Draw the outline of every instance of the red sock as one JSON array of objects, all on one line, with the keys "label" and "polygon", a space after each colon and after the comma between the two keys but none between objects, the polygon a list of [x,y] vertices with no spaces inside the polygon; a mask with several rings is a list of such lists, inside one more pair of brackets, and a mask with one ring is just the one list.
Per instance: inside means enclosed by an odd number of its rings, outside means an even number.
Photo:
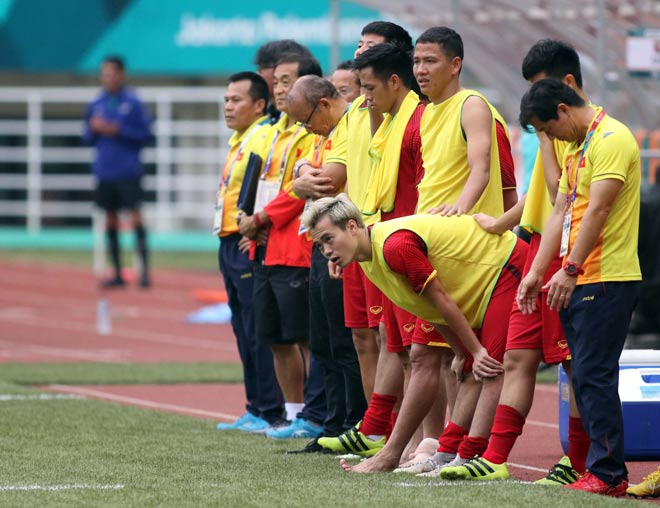
[{"label": "red sock", "polygon": [[398,412],[397,411],[393,411],[391,412],[390,421],[390,426],[387,433],[386,434],[386,438],[389,440],[392,431],[395,425],[398,416]]},{"label": "red sock", "polygon": [[500,404],[497,407],[492,428],[489,446],[483,455],[485,459],[496,464],[502,464],[506,461],[517,438],[521,434],[526,419],[515,409],[509,406]]},{"label": "red sock", "polygon": [[590,439],[584,429],[581,418],[573,417],[569,417],[569,426],[568,437],[569,443],[568,452],[568,456],[571,461],[572,466],[579,474],[584,474],[586,470],[586,466],[585,464],[590,446]]},{"label": "red sock", "polygon": [[465,436],[461,442],[458,449],[458,453],[461,458],[466,459],[473,458],[477,456],[481,456],[488,447],[488,439],[476,436],[476,437]]},{"label": "red sock", "polygon": [[359,430],[365,435],[386,435],[389,427],[392,411],[396,401],[396,397],[391,395],[384,395],[373,392],[372,396],[368,407]]},{"label": "red sock", "polygon": [[439,445],[438,452],[450,453],[454,454],[458,452],[458,448],[461,442],[468,432],[468,430],[450,421],[449,421],[443,432],[439,438]]}]

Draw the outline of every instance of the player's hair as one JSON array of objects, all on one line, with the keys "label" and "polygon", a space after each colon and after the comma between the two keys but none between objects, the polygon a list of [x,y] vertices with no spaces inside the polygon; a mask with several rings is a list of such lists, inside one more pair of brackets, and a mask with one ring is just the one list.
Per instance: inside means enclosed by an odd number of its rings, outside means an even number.
[{"label": "player's hair", "polygon": [[397,75],[402,81],[407,88],[411,88],[414,78],[412,71],[412,67],[413,63],[410,54],[399,47],[388,43],[384,43],[373,46],[359,56],[354,60],[353,69],[360,70],[367,68],[371,68],[375,77],[385,83],[392,75]]},{"label": "player's hair", "polygon": [[336,68],[336,70],[352,70],[353,68],[353,60],[349,59],[339,63]]},{"label": "player's hair", "polygon": [[418,37],[416,44],[423,43],[435,43],[439,45],[448,59],[452,59],[455,57],[459,57],[462,61],[464,58],[464,48],[461,36],[454,30],[448,27],[443,27],[441,26],[429,28]]},{"label": "player's hair", "polygon": [[123,58],[121,56],[117,55],[108,55],[103,58],[102,62],[105,63],[109,63],[114,65],[119,71],[124,72],[125,70],[125,62]]},{"label": "player's hair", "polygon": [[574,75],[576,85],[581,89],[583,85],[579,55],[573,46],[563,41],[550,39],[544,39],[539,41],[532,46],[523,60],[522,65],[522,74],[525,79],[529,80],[540,73],[544,73],[547,77],[551,77],[561,79],[568,74]]},{"label": "player's hair", "polygon": [[286,53],[281,55],[277,62],[276,66],[281,64],[294,63],[298,63],[298,77],[309,75],[322,76],[323,72],[320,64],[316,58],[298,53]]},{"label": "player's hair", "polygon": [[404,28],[394,23],[386,21],[375,21],[367,24],[362,30],[361,35],[371,34],[380,36],[384,38],[385,42],[399,46],[405,51],[411,52],[413,48],[411,36]]},{"label": "player's hair", "polygon": [[265,108],[270,96],[268,86],[263,77],[254,72],[247,71],[232,74],[229,78],[229,83],[233,83],[241,81],[250,81],[250,87],[248,92],[253,102],[263,99]]},{"label": "player's hair", "polygon": [[316,76],[306,76],[305,79],[300,81],[298,90],[304,99],[311,105],[318,104],[321,99],[324,98],[335,99],[341,97],[333,84],[328,80],[324,78]]},{"label": "player's hair", "polygon": [[301,44],[291,39],[282,39],[268,42],[262,45],[257,51],[254,58],[254,64],[261,68],[271,68],[276,65],[281,55],[285,53],[295,53],[311,57],[313,56],[308,48]]},{"label": "player's hair", "polygon": [[344,231],[349,220],[354,220],[359,227],[364,227],[364,223],[361,212],[344,192],[334,197],[328,197],[319,199],[311,204],[301,217],[301,221],[304,226],[310,230],[316,227],[317,223],[326,215],[334,225],[339,227]]},{"label": "player's hair", "polygon": [[563,103],[569,106],[584,106],[585,102],[574,90],[557,78],[546,78],[538,81],[532,85],[530,89],[526,92],[521,101],[519,120],[520,126],[531,132],[530,125],[534,119],[544,122],[559,118],[557,110],[558,105]]}]

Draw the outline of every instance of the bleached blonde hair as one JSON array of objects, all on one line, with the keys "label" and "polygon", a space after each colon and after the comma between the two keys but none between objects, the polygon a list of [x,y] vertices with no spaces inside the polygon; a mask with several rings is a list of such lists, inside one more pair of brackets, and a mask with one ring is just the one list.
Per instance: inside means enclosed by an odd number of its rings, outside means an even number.
[{"label": "bleached blonde hair", "polygon": [[359,227],[364,227],[364,223],[361,212],[344,192],[334,197],[328,197],[319,199],[312,203],[308,209],[303,214],[301,218],[302,224],[310,230],[314,228],[322,217],[327,216],[333,224],[345,231],[348,220],[355,220]]}]

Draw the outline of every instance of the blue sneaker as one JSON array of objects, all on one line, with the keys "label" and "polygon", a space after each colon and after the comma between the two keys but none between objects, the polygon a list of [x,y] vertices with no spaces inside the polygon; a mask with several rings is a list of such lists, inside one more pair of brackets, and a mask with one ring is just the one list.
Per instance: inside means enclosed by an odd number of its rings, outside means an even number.
[{"label": "blue sneaker", "polygon": [[236,430],[253,433],[264,433],[272,427],[267,421],[259,417],[252,415],[251,419],[245,422],[241,425],[236,428]]},{"label": "blue sneaker", "polygon": [[247,412],[232,423],[219,423],[215,426],[217,430],[237,430],[239,427],[255,418],[257,418],[249,412]]},{"label": "blue sneaker", "polygon": [[290,425],[276,428],[272,428],[266,431],[266,437],[274,439],[280,439],[301,438],[314,439],[321,435],[323,428],[302,418],[296,418]]}]

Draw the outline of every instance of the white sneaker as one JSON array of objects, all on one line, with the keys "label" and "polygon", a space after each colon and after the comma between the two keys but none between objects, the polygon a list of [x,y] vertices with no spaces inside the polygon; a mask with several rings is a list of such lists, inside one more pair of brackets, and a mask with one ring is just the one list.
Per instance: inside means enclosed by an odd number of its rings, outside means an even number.
[{"label": "white sneaker", "polygon": [[466,463],[468,459],[464,459],[460,457],[457,453],[452,460],[442,463],[438,463],[434,469],[430,471],[419,474],[416,476],[423,477],[431,477],[435,478],[439,476],[441,470],[447,467],[461,466]]}]

